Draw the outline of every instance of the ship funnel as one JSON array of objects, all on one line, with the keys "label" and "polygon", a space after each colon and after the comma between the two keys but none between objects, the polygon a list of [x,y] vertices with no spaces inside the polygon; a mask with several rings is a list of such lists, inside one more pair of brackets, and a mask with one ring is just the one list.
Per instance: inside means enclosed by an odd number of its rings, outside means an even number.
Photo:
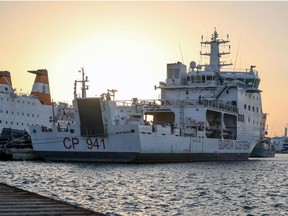
[{"label": "ship funnel", "polygon": [[14,92],[12,85],[12,83],[10,73],[9,71],[0,71],[0,90],[1,92],[12,93]]},{"label": "ship funnel", "polygon": [[31,73],[36,74],[36,76],[32,89],[31,94],[36,96],[43,105],[51,105],[51,99],[49,85],[48,75],[48,71],[45,69],[37,69],[39,70],[29,71],[27,72]]},{"label": "ship funnel", "polygon": [[10,76],[10,72],[8,71],[0,71],[0,84],[4,84],[12,86],[11,78]]}]

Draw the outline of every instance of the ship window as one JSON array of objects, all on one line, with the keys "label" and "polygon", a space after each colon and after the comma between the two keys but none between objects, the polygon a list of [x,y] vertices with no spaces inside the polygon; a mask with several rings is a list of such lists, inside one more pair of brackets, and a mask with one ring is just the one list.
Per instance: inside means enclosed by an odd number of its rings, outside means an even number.
[{"label": "ship window", "polygon": [[2,110],[0,110],[0,113],[2,113]]},{"label": "ship window", "polygon": [[251,106],[249,104],[248,108],[249,112],[251,110]]},{"label": "ship window", "polygon": [[11,125],[13,125],[13,122],[11,122]]},{"label": "ship window", "polygon": [[259,112],[259,108],[257,106],[256,108],[257,114]]},{"label": "ship window", "polygon": [[8,114],[8,111],[6,111],[6,114]]},{"label": "ship window", "polygon": [[27,115],[29,118],[29,113]]},{"label": "ship window", "polygon": [[202,83],[205,83],[205,76],[202,76]]},{"label": "ship window", "polygon": [[2,123],[2,120],[0,120],[0,123]]},{"label": "ship window", "polygon": [[32,114],[32,117],[34,117],[34,114]]},{"label": "ship window", "polygon": [[238,81],[239,79],[239,81],[244,83],[244,79],[240,78],[237,78]]},{"label": "ship window", "polygon": [[24,125],[22,122],[22,127]]},{"label": "ship window", "polygon": [[22,116],[24,116],[24,113],[22,113]]},{"label": "ship window", "polygon": [[247,109],[247,105],[245,103],[244,105],[244,109]]},{"label": "ship window", "polygon": [[254,106],[252,107],[253,113],[255,111],[255,107]]},{"label": "ship window", "polygon": [[190,76],[187,76],[187,81],[190,81]]},{"label": "ship window", "polygon": [[213,76],[207,76],[207,81],[209,81],[213,80],[212,77]]},{"label": "ship window", "polygon": [[244,115],[240,114],[238,116],[238,121],[240,122],[244,122]]},{"label": "ship window", "polygon": [[17,121],[17,126],[19,124]]},{"label": "ship window", "polygon": [[193,76],[191,76],[191,82],[194,83],[195,81],[195,77]]},{"label": "ship window", "polygon": [[6,123],[7,124],[8,124],[7,120]]},{"label": "ship window", "polygon": [[34,106],[34,101],[33,104]]},{"label": "ship window", "polygon": [[227,88],[226,93],[227,94],[229,94],[229,90]]},{"label": "ship window", "polygon": [[246,79],[245,85],[246,84],[248,86],[252,86],[254,83],[254,79]]},{"label": "ship window", "polygon": [[19,104],[19,99],[18,102]]},{"label": "ship window", "polygon": [[8,101],[9,101],[8,97],[7,100]]},{"label": "ship window", "polygon": [[195,79],[196,79],[196,83],[201,83],[201,77],[200,76],[196,76]]},{"label": "ship window", "polygon": [[189,93],[189,91],[186,91],[186,95],[190,94]]},{"label": "ship window", "polygon": [[27,103],[30,104],[30,102]]}]

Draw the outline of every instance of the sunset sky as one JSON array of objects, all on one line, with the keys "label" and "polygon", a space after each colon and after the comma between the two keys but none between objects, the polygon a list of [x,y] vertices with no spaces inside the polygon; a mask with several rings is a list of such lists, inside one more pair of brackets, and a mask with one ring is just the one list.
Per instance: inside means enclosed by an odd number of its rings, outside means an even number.
[{"label": "sunset sky", "polygon": [[171,1],[163,2],[146,1],[140,2],[103,1],[71,2],[22,2],[0,2],[0,24],[1,28],[0,43],[0,70],[7,70],[11,72],[13,87],[22,92],[30,92],[35,77],[26,70],[47,69],[49,73],[50,87],[51,94],[54,101],[64,101],[71,104],[73,97],[73,88],[74,80],[81,80],[81,74],[77,71],[83,66],[90,81],[87,96],[98,96],[110,89],[117,89],[116,99],[129,99],[136,97],[143,99],[159,98],[160,90],[154,90],[154,85],[158,85],[160,81],[165,81],[167,63],[183,62],[187,65],[193,60],[200,64],[200,55],[199,57],[201,34],[205,39],[211,35],[215,26],[220,36],[226,37],[228,33],[231,41],[231,54],[226,62],[235,64],[231,68],[245,69],[255,65],[261,79],[260,87],[262,91],[263,111],[269,113],[268,118],[269,136],[283,135],[288,119],[288,74],[286,67],[288,63],[288,2],[257,1],[253,2],[245,1],[241,2],[229,1],[216,2],[198,1],[175,2]]}]

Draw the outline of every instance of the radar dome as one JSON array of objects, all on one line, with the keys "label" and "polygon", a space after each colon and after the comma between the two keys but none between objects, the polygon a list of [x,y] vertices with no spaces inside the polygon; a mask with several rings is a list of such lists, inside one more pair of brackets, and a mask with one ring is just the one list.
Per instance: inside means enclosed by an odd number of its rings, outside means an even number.
[{"label": "radar dome", "polygon": [[196,62],[195,61],[191,61],[190,63],[190,67],[193,71],[196,67]]}]

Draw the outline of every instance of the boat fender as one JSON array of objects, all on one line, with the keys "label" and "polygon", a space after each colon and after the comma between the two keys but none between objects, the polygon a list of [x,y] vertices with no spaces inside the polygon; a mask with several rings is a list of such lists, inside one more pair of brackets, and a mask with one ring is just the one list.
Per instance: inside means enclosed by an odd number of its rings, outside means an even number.
[{"label": "boat fender", "polygon": [[74,133],[74,129],[70,129],[70,133]]}]

